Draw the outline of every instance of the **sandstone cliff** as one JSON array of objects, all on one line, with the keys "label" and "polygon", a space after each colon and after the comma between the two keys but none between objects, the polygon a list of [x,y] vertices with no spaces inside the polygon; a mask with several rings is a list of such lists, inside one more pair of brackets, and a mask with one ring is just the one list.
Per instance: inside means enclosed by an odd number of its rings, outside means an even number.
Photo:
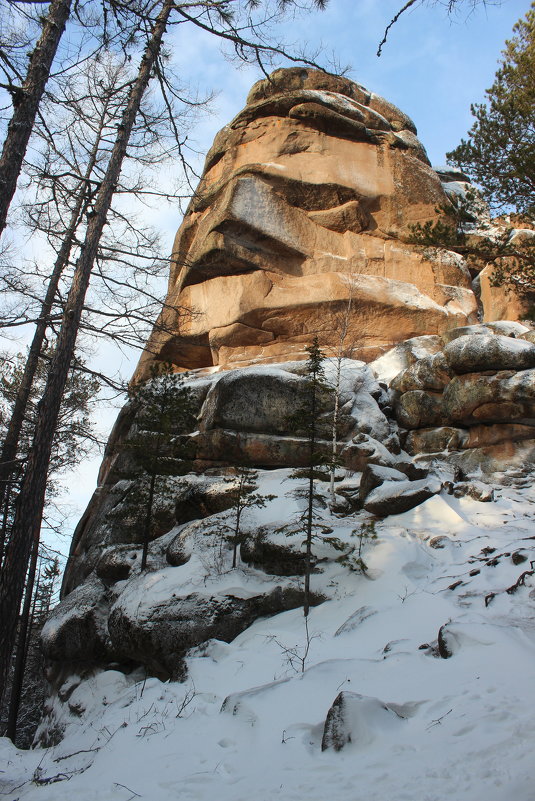
[{"label": "sandstone cliff", "polygon": [[[469,494],[487,502],[493,490],[473,478],[495,476],[496,471],[533,462],[535,451],[535,348],[533,331],[517,321],[477,322],[478,301],[462,258],[449,252],[425,253],[405,242],[412,223],[431,219],[446,196],[439,175],[431,169],[411,121],[398,109],[353,82],[306,69],[281,70],[254,86],[245,109],[218,136],[207,158],[202,181],[177,236],[167,302],[135,375],[140,381],[153,361],[170,360],[177,370],[193,370],[186,379],[196,406],[196,425],[188,434],[194,454],[188,475],[176,458],[176,435],[170,435],[163,452],[171,491],[161,496],[149,551],[148,571],[141,571],[142,526],[126,501],[144,478],[128,444],[133,436],[154,436],[128,403],[121,412],[107,447],[95,495],[75,532],[63,590],[64,599],[45,628],[44,647],[57,687],[71,671],[119,664],[124,671],[139,666],[160,677],[181,677],[187,652],[211,639],[230,641],[257,619],[300,606],[299,578],[303,572],[301,533],[288,540],[279,530],[295,512],[283,489],[291,468],[308,464],[308,441],[290,422],[304,384],[304,349],[317,334],[327,356],[327,376],[336,390],[322,412],[318,448],[329,454],[333,439],[332,410],[338,408],[335,442],[341,466],[329,514],[361,525],[409,510],[440,493]],[[235,467],[244,465],[262,469],[264,484],[275,483],[283,501],[260,523],[253,524],[241,552],[241,571],[252,586],[236,594],[228,568],[228,549],[217,532],[227,519]],[[339,552],[326,540],[315,567],[322,598],[332,597],[331,572],[339,570]],[[349,538],[346,557],[356,548]]]},{"label": "sandstone cliff", "polygon": [[411,224],[435,218],[437,205],[447,201],[440,179],[429,163],[412,121],[395,106],[352,81],[308,69],[280,69],[251,89],[245,108],[217,136],[208,156],[200,183],[175,240],[166,305],[136,375],[146,378],[148,365],[153,359],[173,362],[179,369],[238,366],[249,363],[303,358],[304,348],[316,334],[322,346],[338,347],[342,325],[347,318],[346,351],[368,362],[397,342],[420,334],[437,334],[455,326],[477,321],[477,306],[469,273],[460,257],[448,252],[423,255],[420,248],[406,244]]}]

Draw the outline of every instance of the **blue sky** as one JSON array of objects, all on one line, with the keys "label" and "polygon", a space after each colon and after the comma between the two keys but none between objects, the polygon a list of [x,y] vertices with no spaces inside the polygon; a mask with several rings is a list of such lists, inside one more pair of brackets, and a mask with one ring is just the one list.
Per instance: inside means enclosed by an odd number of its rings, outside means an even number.
[{"label": "blue sky", "polygon": [[[484,101],[484,92],[492,83],[505,40],[511,36],[514,23],[526,14],[530,6],[530,0],[506,0],[479,4],[473,9],[471,0],[459,0],[459,11],[449,17],[444,5],[425,2],[406,12],[392,28],[380,59],[375,55],[386,25],[403,4],[401,0],[330,0],[325,11],[309,11],[288,19],[277,30],[277,35],[296,49],[305,44],[317,61],[329,67],[333,55],[340,65],[350,67],[348,76],[395,103],[413,119],[432,163],[436,166],[445,164],[445,153],[455,147],[471,126],[470,103]],[[167,44],[179,74],[201,93],[216,92],[209,114],[203,116],[188,139],[201,154],[208,150],[216,132],[242,108],[251,85],[263,76],[257,66],[238,67],[222,56],[219,40],[188,25],[180,25],[168,35]],[[170,247],[181,217],[177,206],[160,207],[153,221],[163,227]],[[197,163],[202,168],[202,157]]]},{"label": "blue sky", "polygon": [[[469,103],[483,99],[485,89],[491,85],[505,39],[510,37],[513,25],[530,7],[529,0],[505,0],[499,5],[480,5],[472,11],[470,0],[460,0],[459,11],[450,18],[442,5],[418,6],[404,14],[392,29],[381,57],[376,57],[377,46],[386,25],[403,3],[399,0],[330,0],[325,12],[310,12],[288,22],[280,29],[287,42],[307,43],[311,51],[322,48],[316,60],[327,64],[333,51],[340,64],[352,66],[349,76],[398,105],[413,118],[433,163],[443,162],[445,152],[455,146],[470,124]],[[261,76],[257,67],[238,70],[221,58],[218,42],[203,34],[198,34],[181,26],[173,40],[172,51],[177,63],[193,82],[219,93],[215,105],[216,115],[198,127],[197,136],[200,145],[206,146],[208,139],[243,106],[248,89]]]}]

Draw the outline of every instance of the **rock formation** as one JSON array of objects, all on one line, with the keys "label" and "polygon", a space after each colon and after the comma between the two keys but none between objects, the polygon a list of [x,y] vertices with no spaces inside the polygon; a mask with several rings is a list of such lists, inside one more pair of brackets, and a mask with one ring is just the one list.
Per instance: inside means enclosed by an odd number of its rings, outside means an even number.
[{"label": "rock formation", "polygon": [[[463,259],[451,253],[436,253],[433,258],[404,243],[411,223],[433,218],[435,205],[445,197],[438,175],[430,167],[411,121],[394,106],[350,81],[306,69],[281,70],[252,87],[245,110],[219,134],[208,156],[202,181],[177,236],[167,303],[138,368],[137,380],[144,378],[152,361],[170,360],[178,370],[202,367],[185,378],[197,406],[197,430],[188,433],[194,453],[189,474],[174,459],[174,438],[170,437],[166,452],[169,491],[159,498],[158,518],[149,549],[148,571],[140,571],[142,532],[138,516],[129,513],[125,500],[143,478],[127,442],[145,425],[129,403],[121,412],[107,447],[95,495],[75,532],[60,604],[44,629],[43,644],[58,685],[65,672],[112,664],[128,669],[139,664],[154,675],[181,677],[185,653],[213,638],[230,641],[256,618],[297,607],[302,601],[297,581],[303,572],[302,533],[290,538],[279,532],[290,513],[253,525],[240,551],[251,586],[238,594],[226,575],[225,546],[219,531],[232,502],[230,492],[237,464],[261,468],[268,483],[275,469],[306,466],[310,451],[304,432],[290,423],[305,382],[304,349],[317,334],[326,353],[341,357],[326,364],[327,377],[336,388],[319,414],[319,451],[332,452],[332,408],[337,405],[336,447],[345,478],[327,500],[336,515],[361,515],[360,522],[408,510],[442,491],[491,501],[493,489],[465,478],[472,470],[487,476],[516,460],[518,464],[535,460],[535,348],[533,331],[518,322],[477,322],[477,303]],[[318,576],[341,559],[334,543],[326,540],[314,565]],[[336,749],[338,728],[346,740],[351,727],[339,709],[335,730],[324,737]],[[344,693],[344,709],[357,720],[363,701]],[[326,581],[316,602],[329,595],[331,585]],[[183,318],[178,308],[196,311]]]},{"label": "rock formation", "polygon": [[368,362],[397,342],[422,334],[437,334],[453,327],[476,321],[477,306],[469,273],[460,257],[448,252],[423,255],[420,248],[406,244],[411,224],[436,218],[436,207],[447,200],[438,174],[431,168],[412,121],[395,106],[352,81],[305,68],[279,70],[253,86],[244,109],[217,136],[206,160],[202,179],[175,240],[166,305],[137,373],[144,378],[151,359],[170,361],[181,369],[238,366],[254,362],[276,362],[303,357],[304,348],[317,333],[323,346],[338,347],[341,329],[347,318],[346,351]]}]

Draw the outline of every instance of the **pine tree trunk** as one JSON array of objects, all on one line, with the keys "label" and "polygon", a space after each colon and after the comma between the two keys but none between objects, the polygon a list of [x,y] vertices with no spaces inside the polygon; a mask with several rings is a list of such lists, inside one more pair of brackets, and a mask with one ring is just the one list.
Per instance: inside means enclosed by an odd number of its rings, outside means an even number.
[{"label": "pine tree trunk", "polygon": [[[13,473],[17,465],[17,458],[19,447],[19,440],[26,415],[27,407],[43,344],[52,308],[62,274],[68,263],[74,238],[81,216],[89,201],[85,189],[85,180],[70,218],[67,230],[52,271],[42,305],[20,384],[17,393],[0,455],[0,508],[4,503]],[[86,172],[87,179],[95,166],[96,157],[95,151],[91,166]]]},{"label": "pine tree trunk", "polygon": [[52,0],[42,26],[42,33],[30,58],[30,62],[20,95],[14,101],[14,110],[9,125],[0,160],[0,236],[5,228],[9,206],[14,195],[30,136],[32,132],[37,112],[60,40],[70,14],[71,0]]},{"label": "pine tree trunk", "polygon": [[131,88],[105,175],[98,192],[78,259],[44,393],[40,403],[32,451],[16,506],[14,522],[0,581],[0,692],[4,689],[16,631],[16,623],[24,586],[24,578],[32,545],[39,537],[43,511],[49,461],[63,393],[71,364],[85,298],[100,239],[126,153],[131,132],[158,55],[169,16],[173,8],[174,0],[164,0],[142,58],[137,77]]},{"label": "pine tree trunk", "polygon": [[34,543],[31,556],[31,560],[26,583],[26,589],[17,640],[13,677],[11,685],[11,694],[9,704],[8,718],[5,736],[15,742],[17,727],[17,721],[21,698],[22,688],[26,664],[30,631],[30,621],[33,592],[35,580],[38,556],[38,543]]},{"label": "pine tree trunk", "polygon": [[236,512],[236,520],[234,534],[233,550],[233,554],[232,569],[236,568],[237,564],[237,553],[240,537],[240,524],[242,508],[241,503],[241,496],[238,500],[238,504]]},{"label": "pine tree trunk", "polygon": [[7,541],[9,529],[9,516],[11,497],[14,485],[12,480],[5,488],[2,515],[2,521],[0,531],[0,569],[1,571],[4,558],[5,549]]}]

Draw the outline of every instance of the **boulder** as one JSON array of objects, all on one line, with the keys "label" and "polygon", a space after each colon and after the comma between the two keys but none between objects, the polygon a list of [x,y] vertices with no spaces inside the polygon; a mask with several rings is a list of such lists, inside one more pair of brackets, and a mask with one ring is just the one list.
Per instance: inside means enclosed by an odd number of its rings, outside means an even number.
[{"label": "boulder", "polygon": [[462,446],[468,448],[477,448],[486,447],[490,445],[496,445],[507,442],[517,442],[535,438],[535,419],[532,425],[526,425],[510,423],[471,426],[468,432],[468,441]]},{"label": "boulder", "polygon": [[[264,571],[269,574],[282,576],[303,575],[305,571],[305,555],[302,545],[302,538],[300,534],[297,540],[291,540],[284,535],[265,528],[261,528],[248,537],[240,546],[240,557],[242,561]],[[316,560],[312,558],[312,567],[314,567]]]},{"label": "boulder", "polygon": [[96,566],[96,574],[105,584],[111,584],[128,578],[132,570],[140,564],[140,550],[127,546],[117,546],[108,548],[104,551]]},{"label": "boulder", "polygon": [[200,530],[202,531],[204,527],[201,521],[197,521],[188,526],[178,527],[179,531],[171,538],[166,550],[166,561],[172,566],[177,567],[186,564],[190,559],[193,551],[195,534]]},{"label": "boulder", "polygon": [[442,351],[435,354],[425,356],[398,374],[390,384],[391,388],[402,393],[413,390],[427,390],[441,392],[447,385],[454,375],[453,371],[447,361],[445,355]]},{"label": "boulder", "polygon": [[384,517],[394,514],[400,514],[417,506],[440,491],[442,485],[440,480],[434,477],[413,481],[386,481],[371,491],[366,497],[363,504],[365,510],[379,517]]},{"label": "boulder", "polygon": [[355,748],[362,748],[370,744],[378,737],[382,739],[401,734],[404,718],[401,713],[379,699],[351,692],[344,691],[339,694],[328,711],[324,727],[322,739],[322,751],[329,749],[339,751],[351,744]]},{"label": "boulder", "polygon": [[107,628],[107,617],[110,606],[115,597],[96,576],[76,588],[52,611],[43,628],[41,635],[42,651],[48,659],[64,662],[70,661],[96,663],[110,657],[111,650]]},{"label": "boulder", "polygon": [[450,453],[449,459],[466,474],[478,473],[491,482],[495,474],[515,468],[522,469],[535,464],[535,438],[527,440],[515,442],[509,440],[493,445],[472,448]]},{"label": "boulder", "polygon": [[514,320],[502,318],[487,322],[468,326],[460,326],[452,329],[442,334],[442,338],[445,344],[449,343],[458,338],[469,335],[479,335],[488,336],[492,334],[497,334],[509,337],[523,337],[530,329],[521,323]]},{"label": "boulder", "polygon": [[425,428],[409,431],[405,441],[405,447],[409,454],[428,453],[434,453],[446,451],[454,451],[468,446],[469,439],[471,434],[467,429],[448,426],[441,426],[436,428]]},{"label": "boulder", "polygon": [[530,328],[522,323],[512,318],[507,318],[506,316],[499,319],[485,321],[484,325],[493,333],[509,337],[523,338],[530,330]]},{"label": "boulder", "polygon": [[470,334],[455,339],[444,347],[444,357],[451,370],[458,374],[473,373],[491,370],[512,370],[519,371],[535,367],[535,345],[522,339],[517,339],[496,334],[485,336]]},{"label": "boulder", "polygon": [[520,423],[531,420],[535,417],[535,370],[531,369],[515,372],[511,370],[498,372],[490,375],[475,373],[457,376],[449,383],[444,392],[442,402],[442,414],[448,422],[465,421],[470,423],[514,421]]},{"label": "boulder", "polygon": [[[210,594],[198,592],[182,595],[177,591],[172,571],[180,568],[169,568],[157,573],[146,574],[132,580],[112,608],[108,620],[108,627],[114,653],[120,658],[133,660],[144,665],[156,676],[177,678],[183,676],[183,657],[189,649],[212,638],[229,642],[259,617],[276,614],[300,606],[303,601],[302,591],[291,588],[277,587],[263,595]],[[146,591],[150,585],[151,593]]]},{"label": "boulder", "polygon": [[368,464],[363,471],[361,479],[359,493],[361,502],[364,502],[372,490],[380,486],[385,482],[406,482],[407,478],[405,474],[395,469],[374,464]]},{"label": "boulder", "polygon": [[206,476],[190,475],[184,476],[175,495],[175,519],[177,524],[183,524],[194,520],[201,519],[226,510],[233,505],[233,468],[231,467],[217,476]]},{"label": "boulder", "polygon": [[353,472],[362,472],[367,464],[373,464],[382,465],[386,467],[395,467],[397,461],[396,456],[389,451],[383,443],[366,434],[362,433],[354,437],[352,441],[343,447],[340,453],[340,459],[345,468]]},{"label": "boulder", "polygon": [[453,495],[458,498],[467,496],[481,502],[489,502],[494,500],[494,489],[487,484],[476,480],[472,480],[468,482],[460,482],[456,484],[453,489]]},{"label": "boulder", "polygon": [[265,367],[259,370],[253,368],[225,373],[210,390],[204,404],[201,414],[201,431],[219,428],[242,432],[285,435],[288,431],[289,422],[299,403],[303,378],[273,367]]},{"label": "boulder", "polygon": [[411,390],[401,395],[395,402],[395,410],[398,422],[402,426],[409,429],[415,429],[436,426],[440,426],[448,422],[443,407],[443,399],[442,395],[421,390]]},{"label": "boulder", "polygon": [[411,338],[400,343],[370,363],[369,366],[379,381],[383,381],[388,384],[402,371],[414,364],[421,359],[440,352],[443,346],[442,337],[435,335],[425,335]]}]

